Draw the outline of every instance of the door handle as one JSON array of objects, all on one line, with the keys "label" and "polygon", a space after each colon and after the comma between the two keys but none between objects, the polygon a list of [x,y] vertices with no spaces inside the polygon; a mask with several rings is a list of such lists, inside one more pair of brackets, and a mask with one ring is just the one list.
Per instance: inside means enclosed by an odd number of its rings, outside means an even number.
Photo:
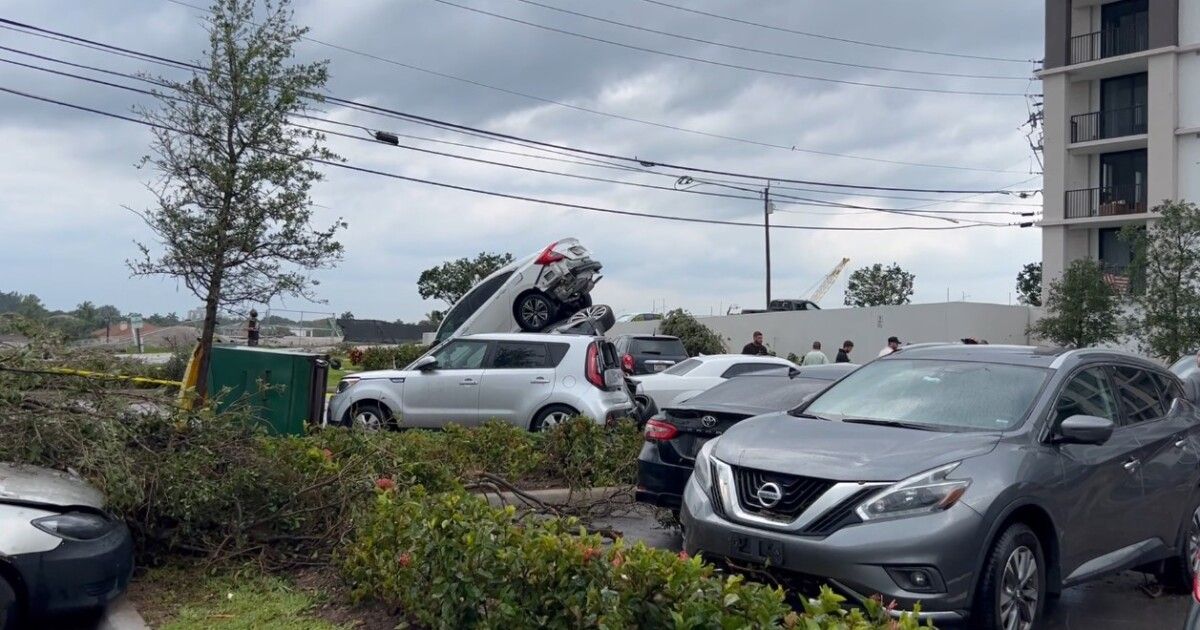
[{"label": "door handle", "polygon": [[1187,444],[1187,438],[1182,438],[1175,442],[1174,445],[1177,448],[1184,449]]},{"label": "door handle", "polygon": [[531,383],[536,384],[548,384],[549,380],[543,377],[537,377],[532,380]]},{"label": "door handle", "polygon": [[471,386],[476,385],[476,381],[474,379],[466,378],[461,381],[460,380],[460,385],[467,386]]},{"label": "door handle", "polygon": [[1129,472],[1133,472],[1137,470],[1141,463],[1139,459],[1133,458],[1124,463],[1123,466],[1124,469]]}]

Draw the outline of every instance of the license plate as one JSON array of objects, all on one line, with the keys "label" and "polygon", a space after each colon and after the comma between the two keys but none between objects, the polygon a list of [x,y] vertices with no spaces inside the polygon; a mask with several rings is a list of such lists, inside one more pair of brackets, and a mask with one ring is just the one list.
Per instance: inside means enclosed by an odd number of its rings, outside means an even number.
[{"label": "license plate", "polygon": [[664,364],[652,364],[651,367],[654,372],[660,372],[666,369],[668,367]]},{"label": "license plate", "polygon": [[574,254],[580,256],[585,255],[587,251],[584,247],[578,246],[573,246],[568,249]]},{"label": "license plate", "polygon": [[734,556],[773,566],[782,566],[784,558],[782,542],[739,534],[731,534],[730,551]]}]

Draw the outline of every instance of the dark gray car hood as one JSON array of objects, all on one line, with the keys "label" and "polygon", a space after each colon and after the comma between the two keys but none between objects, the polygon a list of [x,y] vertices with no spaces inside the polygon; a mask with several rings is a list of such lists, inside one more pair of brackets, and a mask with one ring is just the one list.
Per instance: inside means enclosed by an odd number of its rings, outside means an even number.
[{"label": "dark gray car hood", "polygon": [[744,420],[725,432],[714,448],[713,455],[724,462],[738,466],[841,481],[897,481],[941,465],[990,452],[999,440],[1001,434],[974,432],[938,432],[847,423],[794,417],[782,412]]}]

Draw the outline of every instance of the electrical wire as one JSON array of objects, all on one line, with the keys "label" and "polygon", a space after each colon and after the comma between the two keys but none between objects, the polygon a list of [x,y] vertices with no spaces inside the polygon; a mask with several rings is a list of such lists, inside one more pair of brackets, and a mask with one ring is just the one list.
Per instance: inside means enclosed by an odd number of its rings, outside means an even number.
[{"label": "electrical wire", "polygon": [[[311,95],[317,98],[365,112],[411,122],[457,131],[474,133],[494,140],[518,142],[530,147],[563,151],[578,155],[633,163],[647,168],[660,167],[673,170],[726,176],[772,183],[791,183],[847,189],[946,194],[1012,194],[1016,192],[1035,192],[1025,191],[940,189],[847,184],[741,173],[647,160],[636,156],[630,157],[525,138],[518,136],[460,124],[327,95]],[[19,27],[39,31],[33,35],[49,34],[134,55],[141,55],[145,60],[179,69],[207,71],[203,66],[119,47],[18,22],[0,17],[0,28]],[[892,163],[918,165],[913,163],[877,160]],[[171,2],[188,5],[177,0],[167,0]],[[963,170],[979,170],[963,166]],[[19,32],[27,32],[17,29],[10,29]]]},{"label": "electrical wire", "polygon": [[[539,204],[600,213],[692,223],[745,227],[762,228],[761,224],[748,222],[665,215],[593,206],[514,194],[414,177],[318,158],[304,158],[279,152],[274,153],[332,167],[448,189]],[[777,229],[816,231],[924,231],[968,229],[979,227],[1029,227],[1032,223],[993,225],[975,224],[938,227],[914,226],[894,226],[884,227],[772,225]],[[200,136],[151,121],[144,120],[0,86],[0,91],[22,97],[171,132]]]},{"label": "electrical wire", "polygon": [[[701,130],[604,111],[506,88],[400,61],[305,35],[301,39],[321,46],[414,71],[560,107],[590,114],[703,137],[792,152],[907,166],[981,172],[1013,173],[1025,171],[1009,171],[987,168],[905,161],[824,151],[775,142],[764,141]],[[180,0],[165,0],[170,3],[208,13],[209,9]]]},{"label": "electrical wire", "polygon": [[919,75],[991,80],[1028,81],[1029,76],[995,75],[948,72],[909,69],[853,63],[805,56],[721,42],[627,23],[542,3],[535,0],[514,0],[522,3],[607,24],[698,43],[742,51],[796,60],[847,67]]},{"label": "electrical wire", "polygon": [[997,97],[1027,97],[1026,92],[1005,92],[949,89],[886,84],[815,76],[725,62],[625,43],[533,22],[485,10],[456,3],[449,0],[431,0],[444,5],[547,31],[632,50],[720,67],[782,77],[839,84],[910,92]]},{"label": "electrical wire", "polygon": [[897,46],[833,36],[824,34],[809,32],[712,13],[688,7],[681,6],[658,0],[642,0],[645,2],[677,10],[761,28],[815,38],[883,49],[921,54],[1001,62],[1022,63],[1040,63],[1035,59],[1022,59],[948,52]]}]

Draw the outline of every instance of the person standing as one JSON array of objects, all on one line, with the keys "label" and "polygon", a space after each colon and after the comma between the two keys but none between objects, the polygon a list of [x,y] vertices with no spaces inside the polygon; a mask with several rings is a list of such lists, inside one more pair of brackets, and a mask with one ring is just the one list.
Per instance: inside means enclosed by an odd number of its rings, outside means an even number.
[{"label": "person standing", "polygon": [[801,366],[820,365],[824,365],[830,363],[824,352],[821,349],[821,341],[814,341],[812,345],[812,350],[805,355],[801,362]]},{"label": "person standing", "polygon": [[899,350],[901,343],[897,336],[892,336],[888,338],[886,346],[882,349],[878,355],[880,357],[886,356]]},{"label": "person standing", "polygon": [[741,353],[745,355],[764,356],[769,355],[769,351],[763,343],[763,333],[760,331],[755,331],[752,337],[752,341],[744,346]]},{"label": "person standing", "polygon": [[845,340],[838,351],[835,359],[835,363],[850,363],[851,361],[849,354],[852,350],[854,346],[853,342],[850,340]]},{"label": "person standing", "polygon": [[254,347],[259,345],[260,333],[260,327],[256,310],[252,309],[247,324],[247,341],[248,345]]}]

